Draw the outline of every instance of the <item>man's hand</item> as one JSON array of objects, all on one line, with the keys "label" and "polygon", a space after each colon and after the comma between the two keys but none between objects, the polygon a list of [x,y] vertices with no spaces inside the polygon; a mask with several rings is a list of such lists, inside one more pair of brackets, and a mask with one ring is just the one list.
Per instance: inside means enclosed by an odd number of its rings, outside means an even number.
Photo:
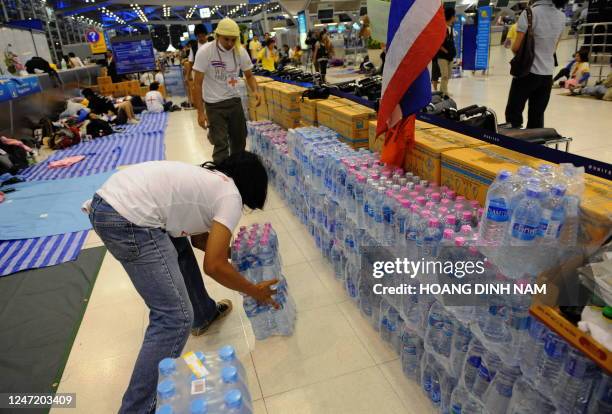
[{"label": "man's hand", "polygon": [[250,296],[251,296],[259,302],[265,304],[272,305],[277,309],[281,306],[273,300],[272,295],[276,294],[276,290],[272,289],[271,286],[277,284],[279,280],[269,280],[256,284],[252,292],[250,292]]},{"label": "man's hand", "polygon": [[259,92],[257,92],[255,93],[256,107],[258,107],[260,106],[262,101],[261,96]]},{"label": "man's hand", "polygon": [[208,129],[208,119],[205,113],[203,112],[199,113],[198,114],[198,123],[200,127],[204,129]]}]

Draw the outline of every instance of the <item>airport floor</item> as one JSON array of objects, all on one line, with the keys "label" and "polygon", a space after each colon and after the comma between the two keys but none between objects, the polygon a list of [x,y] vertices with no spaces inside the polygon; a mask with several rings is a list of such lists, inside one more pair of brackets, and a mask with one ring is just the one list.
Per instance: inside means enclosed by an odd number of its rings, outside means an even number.
[{"label": "airport floor", "polygon": [[[275,337],[256,342],[242,307],[241,297],[205,276],[205,283],[212,297],[218,300],[229,297],[234,303],[234,311],[202,337],[190,337],[185,350],[213,350],[224,344],[233,345],[246,368],[255,414],[277,414],[296,413],[311,414],[406,413],[417,414],[433,412],[431,405],[416,384],[404,378],[399,360],[360,314],[334,277],[332,268],[324,261],[307,232],[272,188],[265,210],[243,216],[241,223],[270,222],[278,233],[284,272],[298,308],[297,326],[293,337]],[[77,413],[112,413],[118,409],[148,322],[147,309],[120,264],[108,253],[105,258],[58,390],[77,393]],[[610,140],[612,103],[580,98],[562,96],[563,91],[554,89],[546,116],[547,126],[555,127],[564,135],[573,137],[572,152],[612,163],[612,144]],[[507,63],[510,51],[495,46],[492,50],[492,67],[488,76],[467,74],[450,82],[450,92],[461,107],[476,103],[492,107],[502,118],[510,82]],[[197,124],[194,110],[170,113],[166,139],[166,159],[199,164],[210,159],[212,148]],[[560,47],[560,63],[567,60],[574,46],[572,41],[563,41]],[[91,231],[84,248],[98,246],[102,243]]]}]

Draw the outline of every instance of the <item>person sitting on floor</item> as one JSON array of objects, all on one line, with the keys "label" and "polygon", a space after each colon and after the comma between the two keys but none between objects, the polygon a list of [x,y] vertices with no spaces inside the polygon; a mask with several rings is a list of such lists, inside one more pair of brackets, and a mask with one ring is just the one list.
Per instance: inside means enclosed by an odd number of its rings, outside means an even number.
[{"label": "person sitting on floor", "polygon": [[116,115],[117,117],[112,119],[113,123],[121,124],[128,123],[132,124],[139,123],[134,113],[133,107],[130,101],[124,101],[115,105],[107,98],[97,94],[90,88],[86,88],[82,90],[82,95],[87,99],[87,106],[93,114],[100,115]]},{"label": "person sitting on floor", "polygon": [[163,112],[168,111],[172,108],[172,102],[166,102],[163,96],[159,91],[159,83],[155,82],[150,84],[149,90],[145,96],[145,102],[147,107],[147,111],[153,113],[159,113]]},{"label": "person sitting on floor", "polygon": [[587,50],[581,50],[576,52],[574,61],[572,62],[558,73],[554,80],[555,81],[564,76],[568,79],[558,82],[560,87],[569,89],[586,85],[587,82],[590,75],[588,52]]},{"label": "person sitting on floor", "polygon": [[597,83],[593,86],[587,86],[580,88],[576,88],[572,90],[572,94],[577,95],[584,95],[593,96],[598,99],[601,99],[605,101],[612,101],[612,72],[610,72],[605,80]]}]

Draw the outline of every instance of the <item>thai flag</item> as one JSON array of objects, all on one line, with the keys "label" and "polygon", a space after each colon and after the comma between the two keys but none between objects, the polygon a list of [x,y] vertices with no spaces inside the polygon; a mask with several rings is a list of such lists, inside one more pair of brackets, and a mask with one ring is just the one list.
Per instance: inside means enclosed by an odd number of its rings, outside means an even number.
[{"label": "thai flag", "polygon": [[440,1],[430,0],[391,0],[388,25],[387,46],[381,97],[378,114],[377,135],[387,132],[381,161],[402,167],[407,148],[414,139],[415,114],[431,102],[431,91],[430,76],[427,67],[438,51],[445,37],[446,29],[444,14]]}]

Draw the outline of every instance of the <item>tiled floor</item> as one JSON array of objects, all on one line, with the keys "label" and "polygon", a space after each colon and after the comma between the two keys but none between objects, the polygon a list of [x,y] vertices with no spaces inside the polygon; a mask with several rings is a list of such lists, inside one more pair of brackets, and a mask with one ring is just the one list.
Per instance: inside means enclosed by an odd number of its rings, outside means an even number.
[{"label": "tiled floor", "polygon": [[[226,289],[207,277],[205,282],[213,298],[231,298],[236,306],[234,312],[205,336],[188,340],[187,350],[210,350],[227,343],[234,345],[246,368],[256,414],[299,413],[309,414],[376,413],[429,413],[432,408],[416,385],[403,377],[398,357],[383,343],[334,278],[332,269],[322,258],[305,229],[295,218],[276,192],[271,189],[265,210],[245,215],[240,224],[270,221],[278,233],[284,270],[299,312],[295,334],[288,338],[271,338],[264,341],[255,341],[248,321],[242,309],[239,295]],[[149,319],[145,306],[118,262],[108,254],[104,261],[87,310],[75,342],[59,388],[59,392],[77,392],[78,404],[75,413],[116,413]],[[575,138],[574,148],[579,154],[596,157],[608,162],[612,161],[612,144],[610,140],[612,103],[564,97],[554,90],[548,114],[548,124]],[[509,81],[502,58],[508,51],[493,47],[493,68],[488,78],[470,75],[451,82],[451,91],[461,106],[476,103],[485,104],[503,113]],[[194,112],[185,111],[171,114],[166,137],[167,159],[198,163],[209,159],[212,148],[195,121]],[[101,245],[93,231],[88,237],[85,248]],[[573,46],[565,41],[561,47],[568,52]],[[560,54],[561,63],[569,55]]]}]

